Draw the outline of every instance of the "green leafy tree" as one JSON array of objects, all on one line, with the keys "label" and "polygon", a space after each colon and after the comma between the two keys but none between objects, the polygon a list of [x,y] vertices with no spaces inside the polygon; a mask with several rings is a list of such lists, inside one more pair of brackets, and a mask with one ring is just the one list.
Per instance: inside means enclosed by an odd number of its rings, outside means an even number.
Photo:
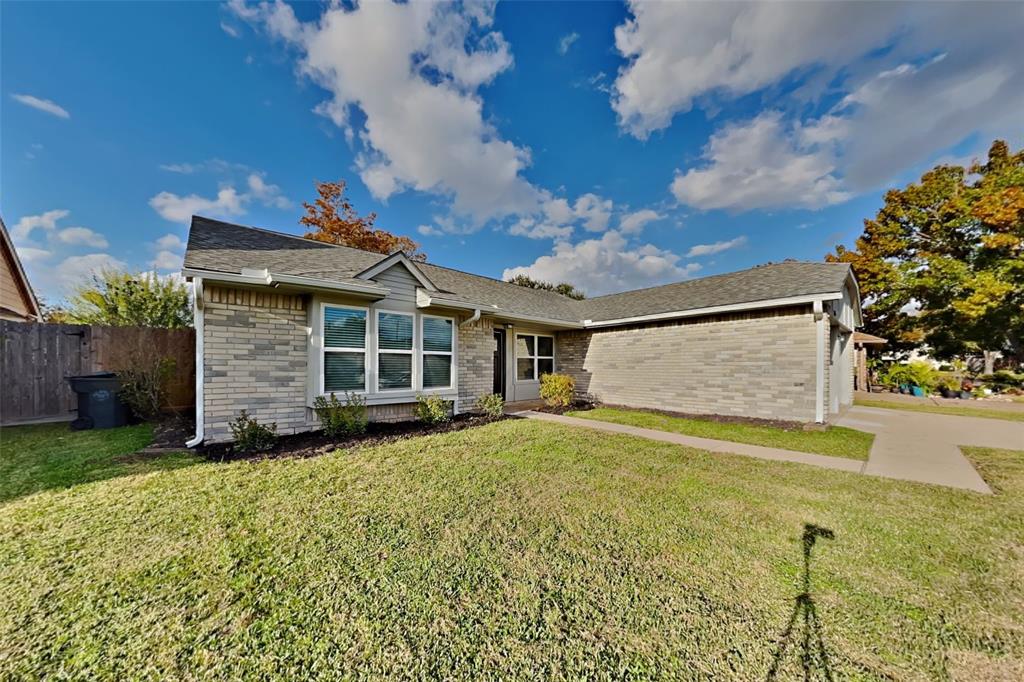
[{"label": "green leafy tree", "polygon": [[865,325],[868,332],[888,338],[899,351],[925,342],[940,359],[982,351],[990,366],[992,351],[1001,351],[1020,359],[1024,340],[1024,150],[1012,154],[1004,141],[993,142],[986,163],[975,163],[968,167],[943,165],[926,172],[919,182],[887,192],[884,205],[873,220],[865,220],[865,228],[852,251],[839,246],[826,260],[852,263],[865,300]]},{"label": "green leafy tree", "polygon": [[67,305],[61,312],[61,321],[72,323],[123,326],[182,328],[192,326],[192,317],[188,288],[183,282],[170,278],[164,278],[148,273],[133,274],[114,270],[106,270],[92,277],[91,281],[76,288]]},{"label": "green leafy tree", "polygon": [[517,274],[506,281],[517,285],[529,288],[551,291],[576,300],[581,300],[585,298],[585,293],[578,289],[570,283],[565,282],[556,284],[534,279],[524,274]]}]

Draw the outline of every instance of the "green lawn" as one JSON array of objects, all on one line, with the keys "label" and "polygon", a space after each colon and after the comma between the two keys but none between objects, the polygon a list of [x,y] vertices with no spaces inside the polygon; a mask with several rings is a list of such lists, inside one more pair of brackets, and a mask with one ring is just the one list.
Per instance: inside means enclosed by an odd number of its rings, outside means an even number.
[{"label": "green lawn", "polygon": [[[0,679],[309,679],[313,678],[520,679],[641,678],[753,680],[770,678],[849,679],[1018,679],[1024,664],[1024,452],[970,450],[998,494],[991,496],[697,450],[531,420],[509,420],[474,429],[308,459],[192,465],[117,476],[28,495],[24,485],[0,506],[0,566],[4,601],[0,614]],[[1,432],[3,458],[24,456],[25,442],[38,444],[43,434],[12,429]],[[87,442],[54,429],[52,464],[60,454],[89,459]],[[805,525],[827,529],[808,535],[810,593],[803,592]]]},{"label": "green lawn", "polygon": [[866,461],[874,438],[873,434],[842,427],[832,427],[825,431],[786,430],[774,427],[735,423],[723,423],[705,419],[675,417],[649,412],[601,407],[593,409],[566,413],[571,416],[677,433],[698,437],[743,443]]},{"label": "green lawn", "polygon": [[876,408],[892,409],[960,416],[975,417],[1024,422],[1024,412],[1008,410],[1002,410],[998,408],[989,409],[965,406],[944,406],[933,404],[922,404],[884,401],[859,398],[855,400],[855,405]]},{"label": "green lawn", "polygon": [[0,430],[0,502],[43,490],[62,488],[86,482],[180,466],[189,462],[188,455],[154,458],[127,458],[123,456],[147,446],[152,437],[152,427],[146,424],[111,430],[70,431],[67,424],[44,424]]}]

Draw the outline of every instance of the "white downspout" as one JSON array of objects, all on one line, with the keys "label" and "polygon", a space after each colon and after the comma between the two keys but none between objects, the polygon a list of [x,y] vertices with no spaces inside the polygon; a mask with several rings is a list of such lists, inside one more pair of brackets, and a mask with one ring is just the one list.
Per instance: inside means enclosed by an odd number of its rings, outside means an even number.
[{"label": "white downspout", "polygon": [[202,443],[204,439],[204,359],[203,279],[196,276],[193,281],[195,348],[195,437],[185,443],[187,447],[192,448]]},{"label": "white downspout", "polygon": [[816,383],[815,422],[824,424],[824,388],[825,374],[824,359],[825,343],[824,336],[826,323],[823,311],[823,304],[821,300],[816,300],[812,303],[815,323],[816,343]]},{"label": "white downspout", "polygon": [[466,326],[475,322],[480,319],[482,313],[480,308],[476,308],[472,316],[468,318],[459,324],[460,327]]}]

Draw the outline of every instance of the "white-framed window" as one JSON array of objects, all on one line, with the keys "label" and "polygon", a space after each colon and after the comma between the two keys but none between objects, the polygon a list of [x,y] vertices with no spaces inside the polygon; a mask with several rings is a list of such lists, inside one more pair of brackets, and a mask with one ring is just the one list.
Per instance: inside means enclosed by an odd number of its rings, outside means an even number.
[{"label": "white-framed window", "polygon": [[367,383],[368,309],[356,307],[325,303],[322,307],[322,322],[323,338],[321,364],[322,371],[321,380],[322,393],[339,392],[364,392],[368,390]]},{"label": "white-framed window", "polygon": [[525,334],[517,334],[515,347],[516,365],[516,380],[521,381],[537,381],[542,374],[549,374],[554,372],[554,337],[545,335]]},{"label": "white-framed window", "polygon": [[415,385],[414,338],[414,322],[416,317],[412,314],[378,309],[377,314],[377,391],[402,390],[411,390]]},{"label": "white-framed window", "polygon": [[453,387],[454,365],[454,343],[455,327],[453,318],[424,315],[420,315],[421,335],[422,389],[446,389]]}]

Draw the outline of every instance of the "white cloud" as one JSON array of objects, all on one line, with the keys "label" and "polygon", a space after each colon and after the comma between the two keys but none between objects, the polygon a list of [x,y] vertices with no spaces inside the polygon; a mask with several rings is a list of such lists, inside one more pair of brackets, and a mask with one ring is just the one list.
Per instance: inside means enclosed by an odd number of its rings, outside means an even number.
[{"label": "white cloud", "polygon": [[551,238],[560,239],[569,237],[573,231],[572,225],[561,225],[551,222],[530,217],[523,217],[513,224],[509,229],[509,233],[516,236],[524,236],[533,239],[549,239]]},{"label": "white cloud", "polygon": [[63,229],[56,233],[56,238],[61,242],[70,245],[76,245],[87,246],[95,248],[105,248],[109,245],[107,239],[102,235],[88,228],[76,226]]},{"label": "white cloud", "polygon": [[12,98],[22,104],[64,119],[69,119],[70,115],[68,111],[51,100],[39,98],[31,95],[23,94],[11,94]]},{"label": "white cloud", "polygon": [[580,37],[579,33],[575,32],[572,32],[560,38],[558,44],[558,53],[561,55],[566,55],[572,46]]},{"label": "white cloud", "polygon": [[[734,3],[630,2],[631,17],[616,29],[616,47],[628,61],[616,78],[611,102],[622,128],[641,139],[670,125],[674,116],[700,105],[713,113],[719,103],[763,91],[785,115],[787,164],[772,163],[770,172],[804,173],[808,184],[803,192],[790,184],[786,192],[799,196],[798,205],[819,205],[833,201],[833,178],[841,181],[844,191],[873,189],[894,180],[900,173],[929,162],[967,139],[1019,139],[1024,132],[1024,50],[1016,49],[1024,16],[1023,3],[812,3],[802,2]],[[841,103],[802,131],[796,112],[838,93]],[[804,150],[804,146],[835,145],[827,158],[820,149]],[[801,85],[786,92],[784,84],[794,80]],[[729,205],[724,198],[710,199],[711,204]],[[795,156],[810,156],[806,162],[796,161]],[[742,176],[761,184],[749,173]]]},{"label": "white cloud", "polygon": [[188,222],[193,214],[205,214],[221,217],[243,215],[245,211],[243,205],[246,200],[245,195],[239,195],[233,187],[223,187],[217,194],[216,198],[208,198],[193,194],[182,196],[166,191],[160,192],[149,200],[150,206],[164,219],[174,222]]},{"label": "white cloud", "polygon": [[240,33],[238,29],[232,25],[222,21],[220,23],[220,27],[224,33],[228,35],[233,38],[240,38]]},{"label": "white cloud", "polygon": [[43,214],[23,217],[15,224],[11,231],[12,239],[16,242],[23,242],[31,237],[32,232],[37,229],[42,229],[47,232],[51,232],[55,230],[57,221],[69,215],[70,211],[62,209],[45,211]]},{"label": "white cloud", "polygon": [[577,198],[573,208],[575,215],[583,220],[583,226],[587,231],[596,232],[601,232],[607,229],[613,206],[613,202],[602,198],[592,193],[587,193]]},{"label": "white cloud", "polygon": [[725,241],[721,241],[710,244],[699,244],[690,248],[686,255],[689,258],[716,254],[737,247],[747,244],[747,236],[740,236],[731,240]]},{"label": "white cloud", "polygon": [[78,285],[86,283],[94,275],[106,269],[127,270],[127,264],[107,253],[93,253],[84,255],[68,257],[54,269],[55,277],[55,283],[65,291]]},{"label": "white cloud", "polygon": [[678,281],[689,277],[702,266],[695,264],[679,265],[680,256],[649,244],[631,246],[619,231],[609,230],[599,237],[572,244],[561,242],[556,244],[551,255],[539,257],[532,265],[505,269],[503,276],[504,280],[522,273],[538,279],[555,282],[568,281],[592,296]]},{"label": "white cloud", "polygon": [[727,125],[713,135],[703,153],[704,166],[677,173],[669,188],[678,201],[702,209],[747,209],[797,206],[815,208],[841,202],[849,198],[835,172],[834,152],[831,145],[808,143],[802,130],[787,128],[781,113],[769,111],[748,122]]},{"label": "white cloud", "polygon": [[175,233],[169,233],[155,240],[154,244],[158,249],[165,250],[184,250],[186,245],[183,239]]},{"label": "white cloud", "polygon": [[651,222],[662,219],[664,217],[656,211],[651,209],[642,209],[622,216],[619,222],[619,228],[621,232],[631,234],[641,232],[646,225]]},{"label": "white cloud", "polygon": [[257,173],[252,173],[247,177],[247,182],[249,189],[249,194],[266,205],[282,209],[286,209],[291,206],[291,202],[281,194],[280,188],[276,185],[267,183],[264,179],[263,174]]},{"label": "white cloud", "polygon": [[375,197],[382,200],[409,188],[446,197],[456,213],[471,216],[477,225],[488,219],[536,213],[541,193],[520,175],[530,162],[529,150],[502,139],[497,130],[485,120],[477,88],[512,66],[511,52],[501,33],[489,31],[494,5],[465,4],[366,2],[352,8],[329,6],[316,23],[301,24],[287,4],[279,3],[248,6],[237,3],[230,5],[238,16],[261,27],[299,52],[299,70],[328,91],[331,97],[316,109],[344,129],[351,125],[349,110],[358,107],[366,118],[352,140],[359,145],[357,163],[362,179]]},{"label": "white cloud", "polygon": [[20,259],[24,263],[36,263],[45,260],[51,256],[52,252],[48,250],[39,248],[23,246],[16,246],[16,250]]},{"label": "white cloud", "polygon": [[223,184],[214,198],[205,197],[194,193],[183,196],[167,191],[160,192],[149,200],[150,206],[164,219],[174,222],[187,222],[195,213],[221,217],[245,215],[249,202],[258,201],[266,206],[281,209],[288,209],[293,204],[281,192],[280,187],[265,181],[265,173],[253,170],[242,164],[234,164],[215,159],[197,164],[176,164],[160,167],[173,172],[188,174],[206,170],[228,176],[239,171],[244,171],[247,191],[239,193],[233,184]]},{"label": "white cloud", "polygon": [[183,259],[183,254],[167,250],[160,250],[149,264],[156,270],[180,270]]},{"label": "white cloud", "polygon": [[424,236],[443,236],[445,233],[437,228],[427,224],[422,224],[417,227],[418,233]]}]

